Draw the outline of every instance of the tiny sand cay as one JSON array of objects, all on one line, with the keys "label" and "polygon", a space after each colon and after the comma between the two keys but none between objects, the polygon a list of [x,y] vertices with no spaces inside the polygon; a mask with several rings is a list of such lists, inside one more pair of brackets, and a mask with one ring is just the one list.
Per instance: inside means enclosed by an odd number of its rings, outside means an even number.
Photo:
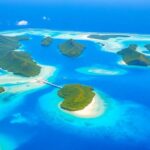
[{"label": "tiny sand cay", "polygon": [[105,110],[105,106],[104,102],[102,98],[98,93],[92,91],[94,90],[91,87],[85,86],[78,84],[72,84],[70,85],[65,85],[58,93],[59,96],[63,98],[64,98],[64,100],[60,105],[61,109],[65,112],[75,116],[77,117],[84,118],[94,118],[99,116],[103,114]]},{"label": "tiny sand cay", "polygon": [[106,68],[91,66],[93,67],[83,67],[76,69],[77,72],[88,75],[111,75],[109,76],[114,75],[122,75],[126,73],[126,71],[122,69],[110,68]]}]

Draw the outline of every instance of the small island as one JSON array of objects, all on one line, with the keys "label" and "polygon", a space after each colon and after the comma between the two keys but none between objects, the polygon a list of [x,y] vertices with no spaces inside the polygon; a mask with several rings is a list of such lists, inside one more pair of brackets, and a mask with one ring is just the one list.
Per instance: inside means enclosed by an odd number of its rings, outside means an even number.
[{"label": "small island", "polygon": [[111,38],[124,38],[129,37],[131,36],[125,35],[100,35],[96,34],[98,35],[94,34],[96,35],[92,34],[94,35],[89,35],[88,38],[98,39],[103,40],[107,40]]},{"label": "small island", "polygon": [[60,106],[64,109],[70,111],[76,111],[81,110],[83,109],[91,103],[95,95],[95,93],[94,93],[92,88],[91,87],[79,84],[70,84],[66,85],[61,89],[58,91],[58,95],[63,98],[64,98],[64,100],[61,104]]},{"label": "small island", "polygon": [[28,38],[23,36],[17,37],[12,37],[0,35],[0,68],[1,68],[10,72],[12,72],[17,75],[20,75],[26,77],[30,77],[38,75],[40,73],[41,67],[38,65],[37,65],[35,61],[34,62],[30,55],[23,51],[15,51],[21,46],[20,41],[25,40],[29,39]]},{"label": "small island", "polygon": [[76,57],[80,56],[84,49],[85,49],[85,45],[79,43],[72,39],[68,40],[65,42],[59,45],[60,52],[64,55],[70,57]]},{"label": "small island", "polygon": [[144,47],[148,50],[150,51],[150,44],[146,44]]},{"label": "small island", "polygon": [[47,47],[52,43],[52,38],[50,37],[45,37],[43,40],[42,38],[41,45]]},{"label": "small island", "polygon": [[3,93],[5,90],[3,87],[0,87],[0,93]]},{"label": "small island", "polygon": [[143,54],[137,51],[137,47],[139,47],[135,44],[131,44],[131,45],[128,46],[130,47],[120,50],[122,51],[117,52],[117,54],[121,56],[124,62],[129,65],[145,66],[149,66],[150,64],[150,58]]}]

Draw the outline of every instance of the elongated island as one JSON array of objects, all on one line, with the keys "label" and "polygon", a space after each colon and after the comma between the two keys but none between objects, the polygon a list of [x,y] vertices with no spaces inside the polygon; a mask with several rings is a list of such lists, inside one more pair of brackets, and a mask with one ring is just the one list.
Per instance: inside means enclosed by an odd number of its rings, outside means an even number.
[{"label": "elongated island", "polygon": [[124,38],[129,37],[131,36],[125,35],[116,35],[118,34],[114,35],[116,34],[112,35],[102,35],[96,34],[92,34],[87,37],[89,38],[98,39],[103,40],[107,40],[113,38]]},{"label": "elongated island", "polygon": [[26,77],[31,77],[35,76],[39,74],[41,70],[41,67],[34,61],[30,55],[23,51],[17,51],[17,49],[21,47],[20,41],[24,40],[28,40],[28,37],[22,36],[18,36],[12,37],[8,36],[0,35],[0,68],[1,68],[10,72],[12,72],[17,75],[20,75]]},{"label": "elongated island", "polygon": [[103,114],[105,109],[104,103],[101,97],[95,92],[93,88],[85,85],[77,84],[67,84],[69,85],[65,85],[63,88],[58,91],[58,95],[62,98],[65,99],[61,102],[60,106],[63,110],[68,112],[69,113],[78,117],[87,118],[93,118],[99,116]]}]

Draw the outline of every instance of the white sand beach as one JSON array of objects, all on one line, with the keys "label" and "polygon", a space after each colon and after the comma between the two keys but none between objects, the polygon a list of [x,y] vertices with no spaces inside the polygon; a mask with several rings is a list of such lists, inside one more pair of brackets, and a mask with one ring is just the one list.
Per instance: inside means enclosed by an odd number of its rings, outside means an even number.
[{"label": "white sand beach", "polygon": [[39,88],[43,86],[45,84],[43,83],[37,82],[40,80],[45,80],[51,76],[53,76],[54,72],[55,72],[56,68],[52,66],[48,66],[40,65],[42,67],[41,72],[38,76],[32,77],[23,77],[12,74],[14,73],[9,73],[5,75],[0,76],[0,82],[1,86],[3,83],[3,85],[8,84],[12,86],[7,86],[5,87],[4,85],[4,87],[7,93],[8,92],[13,93],[27,91],[33,89]]},{"label": "white sand beach", "polygon": [[86,107],[82,110],[76,111],[69,111],[63,110],[63,111],[75,116],[81,118],[95,118],[102,115],[105,111],[106,107],[104,102],[101,96],[97,94],[96,94],[93,99],[91,103]]},{"label": "white sand beach", "polygon": [[120,65],[127,65],[123,60],[119,60],[118,63]]}]

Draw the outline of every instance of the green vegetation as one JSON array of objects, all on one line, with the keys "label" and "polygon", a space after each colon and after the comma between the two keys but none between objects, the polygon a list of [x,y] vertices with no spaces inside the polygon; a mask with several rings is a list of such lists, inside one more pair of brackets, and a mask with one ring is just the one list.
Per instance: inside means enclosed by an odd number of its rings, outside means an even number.
[{"label": "green vegetation", "polygon": [[50,45],[52,42],[52,38],[50,37],[45,37],[41,42],[42,47],[43,46],[47,46],[46,47]]},{"label": "green vegetation", "polygon": [[5,90],[3,87],[0,87],[0,93],[3,93]]},{"label": "green vegetation", "polygon": [[129,37],[131,36],[123,35],[89,35],[88,38],[91,38],[103,40],[107,40],[111,38],[115,38],[122,37],[120,38],[124,37],[122,38]]},{"label": "green vegetation", "polygon": [[6,69],[7,71],[12,72],[15,74],[27,77],[29,77],[37,75],[40,73],[40,69],[41,69],[32,59],[27,53],[20,51],[11,51],[9,52],[5,55],[5,56],[0,59],[0,66],[2,69]]},{"label": "green vegetation", "polygon": [[21,75],[26,77],[35,76],[39,74],[41,69],[32,59],[28,54],[22,51],[14,51],[17,49],[22,45],[18,42],[24,40],[28,40],[28,38],[23,36],[15,37],[11,37],[0,35],[0,68],[1,68],[8,71],[15,73],[13,74]]},{"label": "green vegetation", "polygon": [[63,98],[64,98],[64,100],[61,104],[61,108],[62,108],[69,111],[75,111],[84,109],[88,104],[90,104],[93,99],[93,98],[95,95],[95,93],[94,93],[92,88],[91,87],[78,84],[68,84],[70,85],[65,85],[63,88],[58,91],[58,95]]},{"label": "green vegetation", "polygon": [[85,48],[85,46],[79,43],[72,39],[71,39],[69,40],[68,40],[65,42],[59,45],[60,52],[64,55],[67,56],[72,57],[76,57],[80,56],[83,51]]},{"label": "green vegetation", "polygon": [[14,37],[9,37],[0,35],[0,59],[2,57],[8,52],[12,50],[18,49],[20,47],[20,43],[18,42],[18,38]]},{"label": "green vegetation", "polygon": [[150,51],[150,44],[146,44],[144,47],[148,50]]},{"label": "green vegetation", "polygon": [[19,36],[13,37],[0,35],[0,58],[4,56],[2,55],[5,55],[7,52],[18,49],[21,45],[19,42],[24,40],[28,40],[29,38],[25,36]]},{"label": "green vegetation", "polygon": [[150,58],[143,54],[135,50],[137,50],[137,45],[132,44],[130,45],[129,46],[129,47],[122,50],[117,53],[118,54],[121,56],[122,56],[123,59],[126,64],[131,65],[143,66],[147,66],[150,65]]}]

